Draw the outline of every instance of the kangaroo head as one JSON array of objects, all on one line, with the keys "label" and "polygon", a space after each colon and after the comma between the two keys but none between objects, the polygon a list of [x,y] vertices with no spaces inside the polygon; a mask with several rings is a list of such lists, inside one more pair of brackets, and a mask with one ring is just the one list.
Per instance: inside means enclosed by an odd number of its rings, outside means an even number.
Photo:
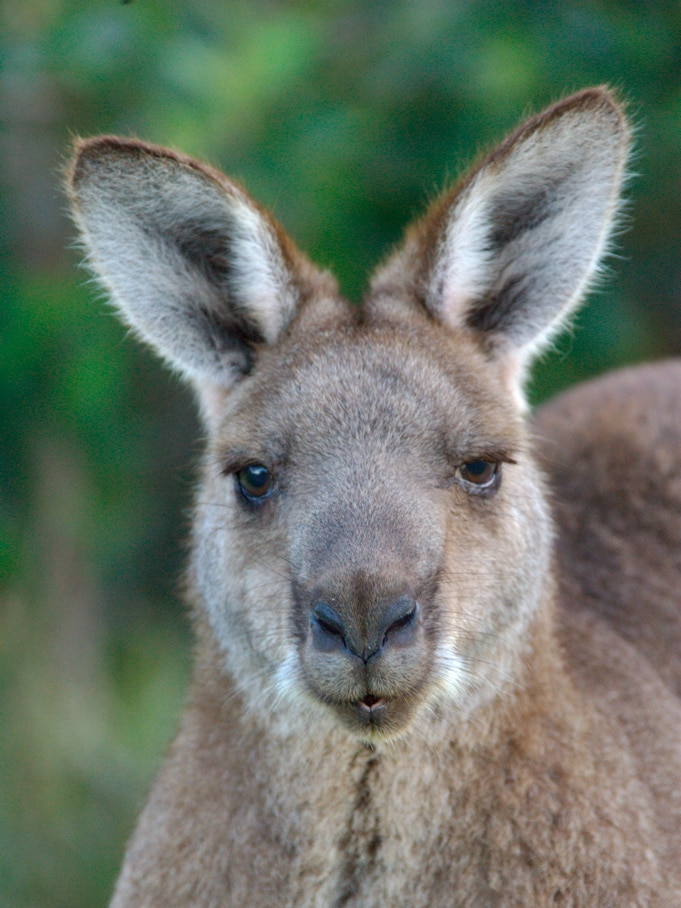
[{"label": "kangaroo head", "polygon": [[282,707],[312,724],[324,716],[367,741],[403,734],[414,719],[443,702],[465,713],[500,691],[524,661],[531,623],[550,594],[551,529],[539,476],[529,450],[522,385],[527,366],[578,303],[604,252],[617,205],[628,145],[628,130],[622,112],[605,89],[592,89],[568,98],[522,126],[411,227],[401,248],[379,269],[361,309],[342,301],[330,276],[317,270],[298,252],[279,226],[232,181],[189,158],[135,141],[103,138],[79,143],[70,175],[71,198],[92,267],[126,320],[194,385],[209,434],[195,516],[191,576],[199,606],[230,674],[254,714],[268,715]]}]

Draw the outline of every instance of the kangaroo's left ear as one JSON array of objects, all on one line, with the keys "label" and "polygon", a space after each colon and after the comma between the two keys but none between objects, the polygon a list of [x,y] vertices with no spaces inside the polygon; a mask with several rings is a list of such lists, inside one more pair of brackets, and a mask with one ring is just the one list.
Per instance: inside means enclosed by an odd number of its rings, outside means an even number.
[{"label": "kangaroo's left ear", "polygon": [[567,98],[525,123],[483,161],[460,183],[435,203],[424,219],[410,229],[403,247],[379,270],[372,283],[371,305],[390,307],[390,298],[413,299],[446,327],[468,331],[491,358],[498,359],[515,392],[522,397],[521,385],[528,362],[550,339],[581,300],[605,252],[618,206],[630,141],[630,131],[622,110],[606,88],[593,88]]}]

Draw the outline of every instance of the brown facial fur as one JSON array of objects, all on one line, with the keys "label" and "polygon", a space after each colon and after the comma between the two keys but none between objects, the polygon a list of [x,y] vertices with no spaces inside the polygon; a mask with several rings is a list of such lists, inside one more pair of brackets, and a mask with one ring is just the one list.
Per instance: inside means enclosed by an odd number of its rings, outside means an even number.
[{"label": "brown facial fur", "polygon": [[[188,590],[197,638],[196,665],[188,707],[129,847],[112,905],[122,906],[396,906],[670,906],[681,902],[681,704],[678,529],[681,525],[677,366],[626,375],[573,392],[526,427],[522,377],[532,357],[576,306],[603,253],[616,208],[628,142],[626,119],[607,89],[590,89],[561,102],[521,127],[435,205],[378,272],[363,308],[354,310],[338,297],[334,281],[307,263],[276,223],[229,179],[184,157],[133,141],[108,138],[79,143],[69,189],[90,262],[127,321],[193,383],[209,435],[195,511]],[[559,502],[556,545],[547,499]],[[548,484],[531,453],[536,445]]]}]

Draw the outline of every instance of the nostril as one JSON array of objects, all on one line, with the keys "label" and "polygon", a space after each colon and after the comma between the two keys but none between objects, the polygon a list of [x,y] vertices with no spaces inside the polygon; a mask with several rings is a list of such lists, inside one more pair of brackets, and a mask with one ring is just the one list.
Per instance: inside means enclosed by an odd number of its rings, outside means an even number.
[{"label": "nostril", "polygon": [[402,636],[409,636],[409,632],[415,627],[419,611],[419,605],[414,599],[404,596],[394,602],[388,612],[386,617],[388,623],[382,640],[384,645],[391,636],[397,642]]},{"label": "nostril", "polygon": [[415,621],[417,613],[418,607],[417,603],[414,603],[412,608],[402,616],[394,621],[388,628],[386,633],[389,634],[393,632],[410,626]]},{"label": "nostril", "polygon": [[344,634],[344,628],[342,620],[337,612],[328,603],[322,602],[316,605],[312,612],[313,616],[322,627],[329,632],[341,636]]},{"label": "nostril", "polygon": [[311,608],[309,621],[310,633],[310,642],[319,653],[339,653],[344,650],[350,654],[357,656],[366,663],[382,651],[385,646],[407,647],[416,642],[420,607],[413,597],[405,595],[393,600],[376,615],[366,615],[366,625],[360,629],[350,620],[348,624],[337,609],[327,601],[319,601]]},{"label": "nostril", "polygon": [[321,601],[312,610],[310,622],[312,630],[313,640],[318,649],[327,652],[345,645],[345,629],[342,620],[336,610],[327,603]]}]

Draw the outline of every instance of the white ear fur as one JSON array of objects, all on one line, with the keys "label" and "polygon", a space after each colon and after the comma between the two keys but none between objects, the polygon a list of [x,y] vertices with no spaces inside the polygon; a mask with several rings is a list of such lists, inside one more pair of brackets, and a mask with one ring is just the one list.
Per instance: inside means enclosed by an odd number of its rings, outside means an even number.
[{"label": "white ear fur", "polygon": [[501,368],[519,395],[527,363],[544,347],[581,300],[604,255],[618,207],[629,146],[629,129],[621,110],[606,89],[589,89],[560,102],[526,123],[474,169],[471,175],[437,202],[426,218],[409,233],[404,248],[378,272],[372,286],[376,294],[389,292],[400,281],[412,287],[430,313],[447,326],[472,332],[490,355],[504,361]]},{"label": "white ear fur", "polygon": [[70,191],[74,213],[92,268],[127,322],[208,398],[229,387],[237,376],[250,368],[254,345],[274,342],[294,316],[299,300],[299,288],[293,269],[293,249],[271,219],[236,185],[215,171],[183,156],[138,142],[105,137],[79,144],[70,175]]}]

